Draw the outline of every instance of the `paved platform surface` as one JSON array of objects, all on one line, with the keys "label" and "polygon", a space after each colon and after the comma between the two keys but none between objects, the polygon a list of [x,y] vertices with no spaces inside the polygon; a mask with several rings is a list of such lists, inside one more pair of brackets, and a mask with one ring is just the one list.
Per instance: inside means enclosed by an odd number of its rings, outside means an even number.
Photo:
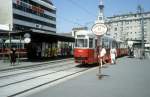
[{"label": "paved platform surface", "polygon": [[62,83],[60,83],[56,85],[43,90],[41,90],[37,93],[28,95],[25,96],[28,97],[150,97],[150,60],[142,60],[133,58],[129,58],[125,57],[117,60],[117,64],[116,65],[112,65],[106,64],[107,68],[103,68],[102,70],[102,74],[105,75],[100,81],[96,75],[98,71],[98,68],[97,68],[79,76],[73,78]]},{"label": "paved platform surface", "polygon": [[11,64],[9,60],[0,60],[0,71],[3,71],[4,70],[17,68],[30,66],[39,65],[43,64],[50,63],[62,60],[68,60],[66,59],[70,60],[68,59],[74,59],[71,57],[69,58],[58,58],[46,60],[45,61],[41,60],[36,60],[32,61],[26,60],[21,60],[17,62],[13,65]]}]

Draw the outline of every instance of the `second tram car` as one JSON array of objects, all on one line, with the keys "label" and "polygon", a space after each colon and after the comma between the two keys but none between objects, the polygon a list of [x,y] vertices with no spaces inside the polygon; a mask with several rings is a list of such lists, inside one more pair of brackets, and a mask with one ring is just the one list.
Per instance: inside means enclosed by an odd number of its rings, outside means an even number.
[{"label": "second tram car", "polygon": [[[76,63],[87,64],[93,64],[98,62],[97,51],[97,39],[95,35],[90,31],[86,30],[79,30],[81,31],[77,31],[75,35],[75,42],[74,55],[75,61]],[[104,47],[105,47],[106,51],[105,60],[106,62],[110,62],[111,61],[110,58],[110,49],[111,47],[115,47],[117,50],[117,55],[118,57],[124,55],[128,54],[126,49],[122,49],[119,47],[119,43],[114,39],[107,36],[103,36],[102,38],[101,36],[100,44],[98,44]]]}]

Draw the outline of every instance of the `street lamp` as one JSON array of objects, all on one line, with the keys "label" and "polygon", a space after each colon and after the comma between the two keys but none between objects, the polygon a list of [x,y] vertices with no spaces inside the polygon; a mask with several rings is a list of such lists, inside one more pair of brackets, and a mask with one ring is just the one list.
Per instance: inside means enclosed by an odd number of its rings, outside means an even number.
[{"label": "street lamp", "polygon": [[141,6],[140,4],[138,7],[139,15],[140,15],[141,29],[142,35],[141,48],[141,58],[143,59],[145,56],[145,50],[144,37],[144,17],[143,16],[144,10]]}]

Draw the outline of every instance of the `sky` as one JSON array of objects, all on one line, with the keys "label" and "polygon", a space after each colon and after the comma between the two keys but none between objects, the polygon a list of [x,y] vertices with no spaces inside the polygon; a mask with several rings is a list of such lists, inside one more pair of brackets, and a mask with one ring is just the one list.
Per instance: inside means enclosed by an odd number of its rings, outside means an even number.
[{"label": "sky", "polygon": [[[57,33],[67,33],[72,31],[72,28],[77,27],[86,26],[91,27],[94,23],[94,22],[97,18],[99,9],[98,8],[98,7],[100,0],[52,0],[53,3],[57,10]],[[150,11],[150,0],[103,0],[105,8],[104,9],[104,13],[105,17],[109,17],[114,15],[125,14],[131,12],[135,12],[137,11],[137,7],[139,4],[143,7],[145,12]]]}]

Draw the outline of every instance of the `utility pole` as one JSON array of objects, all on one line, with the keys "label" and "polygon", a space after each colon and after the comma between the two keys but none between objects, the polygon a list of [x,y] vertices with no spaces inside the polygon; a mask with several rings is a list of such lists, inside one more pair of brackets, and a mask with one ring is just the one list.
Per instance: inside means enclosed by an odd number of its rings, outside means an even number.
[{"label": "utility pole", "polygon": [[143,16],[144,10],[141,6],[140,4],[138,7],[139,14],[140,16],[141,30],[142,37],[141,42],[141,58],[143,59],[145,56],[145,50],[144,37],[144,17]]}]

